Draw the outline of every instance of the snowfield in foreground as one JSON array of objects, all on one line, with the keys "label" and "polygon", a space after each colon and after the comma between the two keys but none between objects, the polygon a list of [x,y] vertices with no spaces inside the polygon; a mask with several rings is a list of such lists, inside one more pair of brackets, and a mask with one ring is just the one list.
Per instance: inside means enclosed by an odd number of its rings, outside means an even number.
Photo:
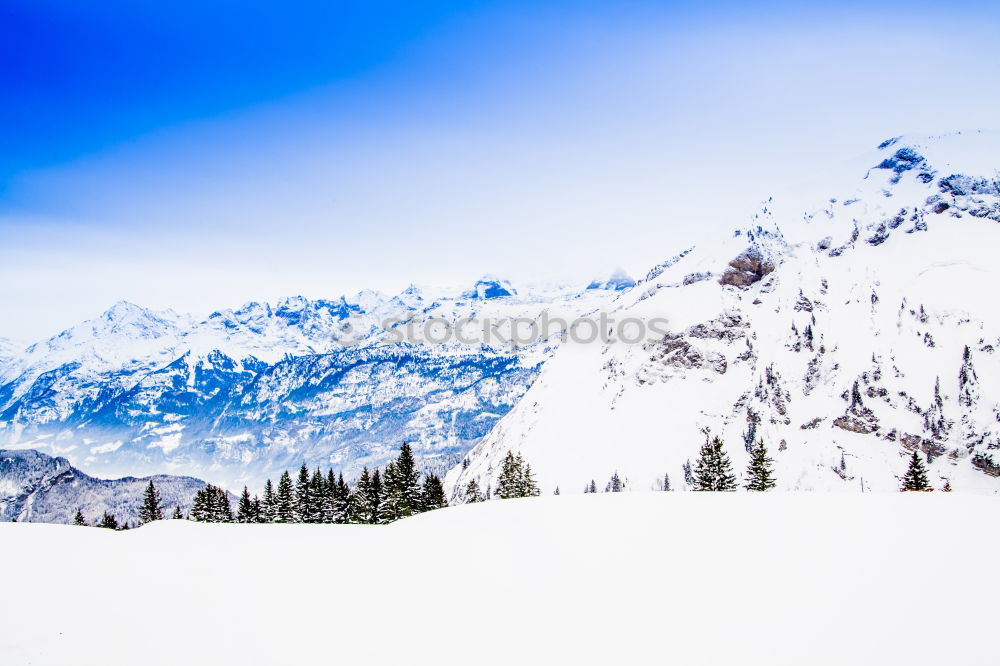
[{"label": "snowfield in foreground", "polygon": [[0,661],[5,664],[171,664],[388,663],[477,664],[685,663],[690,664],[996,664],[994,604],[1000,585],[988,562],[1000,543],[994,528],[998,499],[954,493],[858,494],[792,494],[624,493],[496,501],[437,511],[385,527],[314,525],[211,525],[168,520],[124,533],[62,525],[0,524],[0,565],[5,572],[0,617]]}]

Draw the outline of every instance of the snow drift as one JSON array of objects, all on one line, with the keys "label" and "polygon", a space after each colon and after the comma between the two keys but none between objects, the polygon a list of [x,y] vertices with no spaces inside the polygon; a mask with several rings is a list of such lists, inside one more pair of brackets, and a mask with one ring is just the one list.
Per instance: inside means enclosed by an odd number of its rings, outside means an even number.
[{"label": "snow drift", "polygon": [[[0,613],[0,651],[6,664],[64,665],[345,663],[366,664],[654,663],[795,665],[995,664],[993,605],[1000,583],[969,554],[996,552],[996,499],[984,496],[934,493],[832,495],[831,494],[630,493],[497,501],[436,511],[384,527],[297,525],[209,525],[167,520],[126,532],[58,525],[0,524],[0,567],[7,573]],[[942,609],[961,609],[961,620],[942,621]]]}]

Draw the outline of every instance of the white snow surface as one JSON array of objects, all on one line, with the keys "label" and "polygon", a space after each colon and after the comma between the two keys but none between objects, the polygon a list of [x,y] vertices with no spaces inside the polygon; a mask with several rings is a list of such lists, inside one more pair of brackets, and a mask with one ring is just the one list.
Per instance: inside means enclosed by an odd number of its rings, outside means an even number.
[{"label": "white snow surface", "polygon": [[[391,664],[742,664],[767,666],[996,664],[994,604],[1000,583],[974,555],[996,552],[1000,542],[992,525],[998,509],[997,498],[955,493],[832,494],[775,492],[766,494],[628,493],[497,501],[445,509],[387,526],[213,525],[168,520],[123,533],[64,525],[0,524],[0,566],[6,573],[0,615],[0,660],[7,666],[232,664],[241,666],[290,663]],[[960,621],[942,620],[942,609],[961,609]]]}]

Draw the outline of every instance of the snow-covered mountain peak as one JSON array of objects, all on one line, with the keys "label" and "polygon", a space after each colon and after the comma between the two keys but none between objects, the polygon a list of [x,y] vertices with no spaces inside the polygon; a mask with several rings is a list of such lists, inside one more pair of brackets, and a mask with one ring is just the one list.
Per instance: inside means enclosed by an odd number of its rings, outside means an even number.
[{"label": "snow-covered mountain peak", "polygon": [[607,279],[596,279],[592,281],[587,285],[586,289],[590,290],[599,289],[615,291],[621,291],[635,286],[636,282],[627,272],[618,267]]},{"label": "snow-covered mountain peak", "polygon": [[358,306],[362,312],[374,312],[384,305],[389,299],[387,296],[379,291],[370,289],[365,289],[360,291],[353,296],[346,300],[346,302]]},{"label": "snow-covered mountain peak", "polygon": [[906,134],[888,139],[880,144],[877,149],[885,161],[927,165],[940,176],[947,176],[951,172],[958,171],[967,176],[995,178],[1000,168],[995,155],[1000,154],[1000,130],[981,130],[959,131],[935,135]]},{"label": "snow-covered mountain peak", "polygon": [[[92,331],[97,334],[111,333],[111,334],[135,337],[158,337],[170,334],[182,323],[181,318],[171,310],[159,312],[144,308],[124,300],[118,302],[94,320],[84,324]],[[72,334],[77,334],[81,332],[79,327],[68,330]]]},{"label": "snow-covered mountain peak", "polygon": [[482,300],[488,300],[516,296],[517,292],[508,280],[502,279],[492,274],[487,274],[477,280],[471,289],[463,294],[464,297]]}]

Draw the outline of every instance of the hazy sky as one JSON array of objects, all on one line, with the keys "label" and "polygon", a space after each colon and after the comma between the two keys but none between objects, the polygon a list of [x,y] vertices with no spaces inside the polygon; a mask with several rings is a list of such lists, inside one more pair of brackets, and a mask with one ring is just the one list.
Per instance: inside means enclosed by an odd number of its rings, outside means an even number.
[{"label": "hazy sky", "polygon": [[1000,123],[1000,8],[994,3],[860,3],[813,9],[790,3],[714,5],[659,2],[193,2],[0,0],[0,335],[34,340],[95,315],[122,298],[150,307],[200,312],[289,295],[335,297],[371,287],[395,293],[410,283],[465,285],[488,271],[519,281],[556,278],[584,280],[622,266],[636,275],[675,252],[696,234],[741,223],[771,193],[829,164],[845,161],[900,133],[995,127]]}]

